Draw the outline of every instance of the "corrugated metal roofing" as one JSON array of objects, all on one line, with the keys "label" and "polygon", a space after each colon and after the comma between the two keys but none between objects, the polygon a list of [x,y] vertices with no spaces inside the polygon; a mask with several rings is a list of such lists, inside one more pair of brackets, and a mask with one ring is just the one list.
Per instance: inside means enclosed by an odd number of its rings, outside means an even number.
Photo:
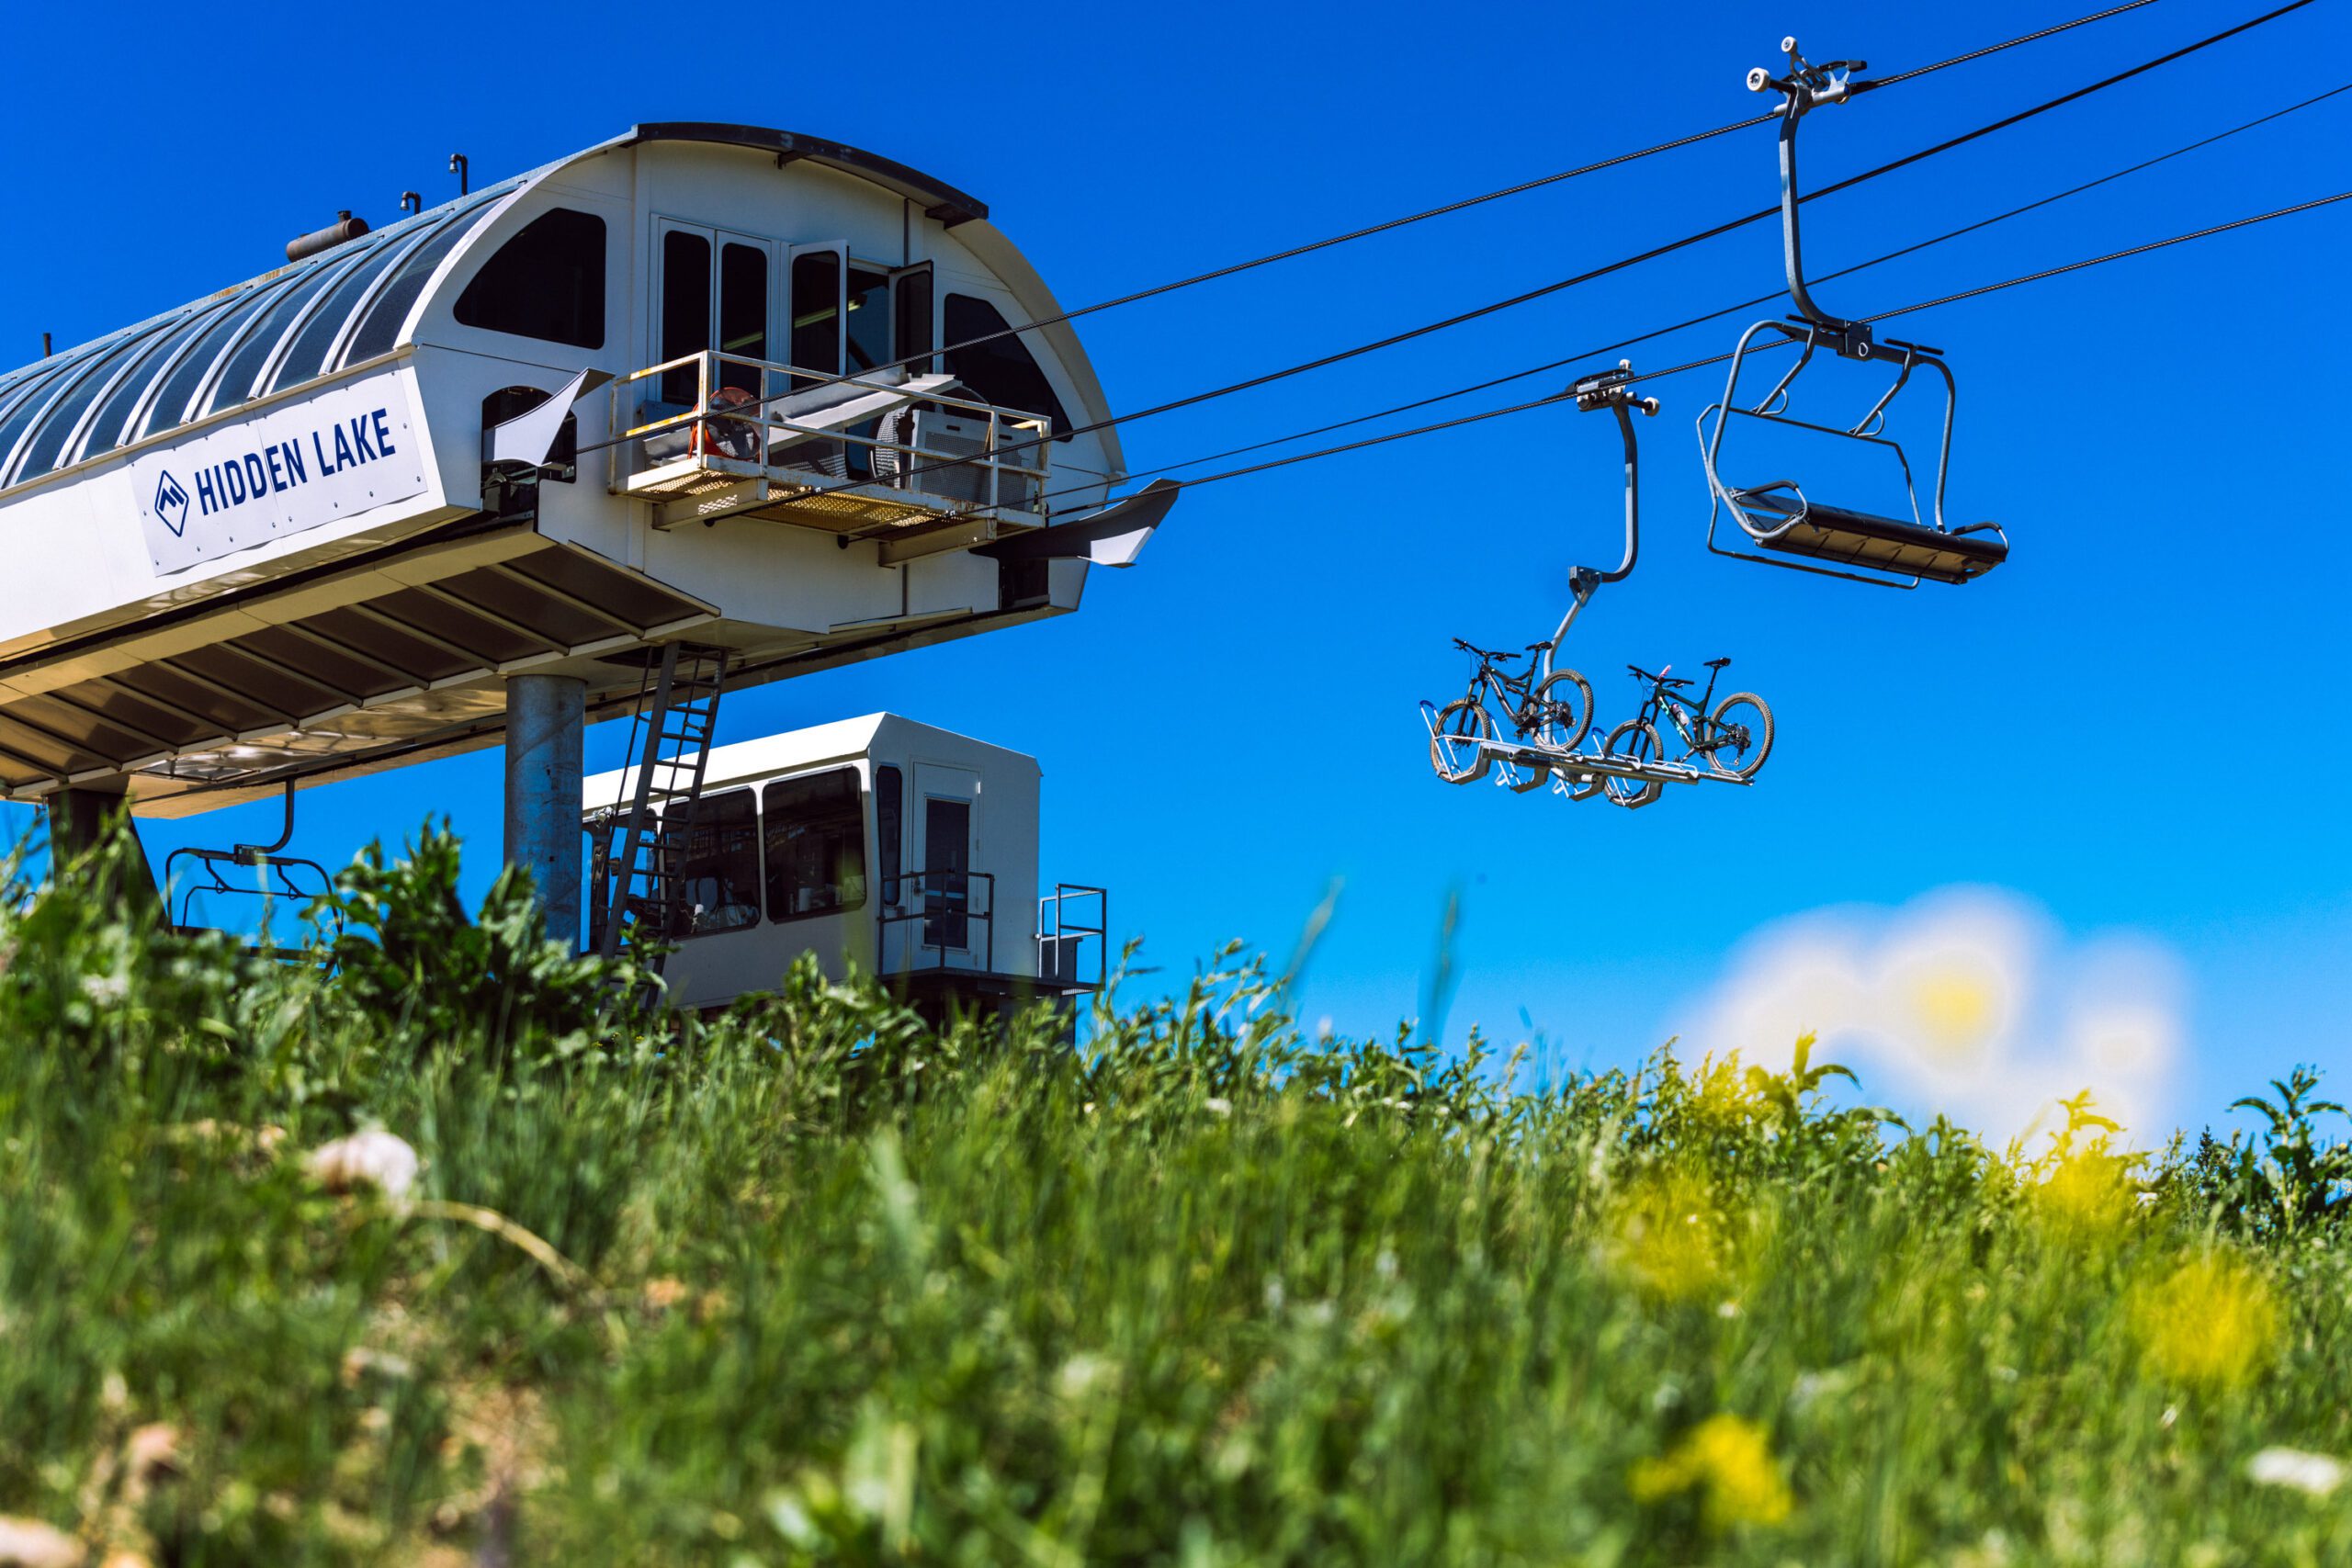
[{"label": "corrugated metal roofing", "polygon": [[14,487],[266,396],[292,389],[395,348],[411,309],[443,258],[482,221],[493,205],[535,176],[526,174],[477,191],[277,271],[0,377],[0,490]]},{"label": "corrugated metal roofing", "polygon": [[[560,164],[550,164],[483,188],[303,261],[0,376],[0,492],[235,408],[245,401],[299,388],[397,348],[410,311],[443,259],[486,219],[493,204]],[[780,164],[801,159],[858,175],[923,206],[927,214],[952,226],[987,218],[984,203],[931,176],[860,149],[786,131],[725,123],[642,123],[589,152],[665,141],[733,145],[775,154]]]}]

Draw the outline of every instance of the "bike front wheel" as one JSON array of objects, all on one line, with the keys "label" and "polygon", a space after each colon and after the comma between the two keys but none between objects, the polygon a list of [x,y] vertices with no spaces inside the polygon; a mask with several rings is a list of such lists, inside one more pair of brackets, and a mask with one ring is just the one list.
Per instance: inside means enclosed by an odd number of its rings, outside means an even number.
[{"label": "bike front wheel", "polygon": [[1481,704],[1469,696],[1451,702],[1440,709],[1430,740],[1430,764],[1440,778],[1451,784],[1464,784],[1476,781],[1487,773],[1491,756],[1477,743],[1493,736],[1493,723]]},{"label": "bike front wheel", "polygon": [[1740,691],[1726,697],[1715,706],[1710,717],[1710,762],[1719,773],[1741,779],[1751,778],[1761,767],[1771,750],[1775,736],[1774,718],[1768,705],[1756,694]]},{"label": "bike front wheel", "polygon": [[1575,670],[1557,670],[1545,676],[1534,692],[1533,703],[1539,720],[1536,732],[1544,744],[1565,750],[1576,749],[1589,729],[1594,716],[1593,694],[1588,681]]},{"label": "bike front wheel", "polygon": [[[1611,731],[1603,747],[1603,756],[1639,762],[1657,762],[1663,759],[1663,745],[1655,726],[1636,720],[1627,720]],[[1663,782],[1655,779],[1642,780],[1605,774],[1604,785],[1612,803],[1634,810],[1655,802],[1663,793]]]}]

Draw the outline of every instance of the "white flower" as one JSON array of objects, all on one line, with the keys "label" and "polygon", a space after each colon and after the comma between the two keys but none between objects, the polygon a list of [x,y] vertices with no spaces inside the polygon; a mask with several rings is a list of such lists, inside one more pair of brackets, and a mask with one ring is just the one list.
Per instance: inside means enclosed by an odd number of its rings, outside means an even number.
[{"label": "white flower", "polygon": [[2325,1497],[2338,1488],[2348,1476],[2346,1463],[2329,1456],[2280,1447],[2271,1447],[2259,1451],[2247,1461],[2246,1471],[2249,1478],[2258,1483],[2293,1488],[2313,1497]]},{"label": "white flower", "polygon": [[85,996],[95,1003],[104,1006],[119,1004],[128,996],[129,983],[127,977],[119,975],[102,976],[89,975],[82,979],[82,988]]},{"label": "white flower", "polygon": [[1204,1104],[1208,1111],[1218,1116],[1230,1116],[1232,1110],[1232,1105],[1230,1100],[1221,1097],[1209,1097],[1204,1100]]},{"label": "white flower", "polygon": [[413,1186],[420,1168],[420,1158],[408,1142],[381,1128],[370,1128],[319,1147],[308,1156],[304,1164],[311,1176],[333,1191],[348,1192],[363,1187],[374,1187],[394,1201],[405,1198]]},{"label": "white flower", "polygon": [[85,1561],[85,1549],[79,1541],[42,1521],[0,1515],[0,1563],[12,1568],[75,1568]]}]

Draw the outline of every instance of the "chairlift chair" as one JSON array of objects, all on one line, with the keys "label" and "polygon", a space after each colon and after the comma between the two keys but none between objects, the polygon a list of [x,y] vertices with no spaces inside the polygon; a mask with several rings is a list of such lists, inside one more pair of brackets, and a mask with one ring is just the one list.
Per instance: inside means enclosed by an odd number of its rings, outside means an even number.
[{"label": "chairlift chair", "polygon": [[[282,897],[307,906],[326,897],[333,889],[333,876],[314,860],[282,853],[293,834],[293,781],[286,783],[284,827],[278,839],[268,845],[237,844],[226,850],[188,845],[173,851],[165,860],[164,884],[167,915],[175,934],[197,935],[220,929],[190,922],[194,901],[200,894],[261,898],[266,912],[269,902]],[[255,943],[247,950],[266,958],[290,960],[313,956],[301,949]],[[170,904],[180,862],[193,861],[200,877],[183,884],[176,908]],[[257,872],[251,884],[230,878],[222,869],[232,866]],[[342,933],[342,918],[330,908],[330,923],[336,937]]]},{"label": "chairlift chair", "polygon": [[[1952,529],[1944,517],[1956,388],[1939,349],[1875,334],[1868,322],[1835,317],[1816,305],[1804,280],[1801,246],[1795,139],[1805,114],[1814,107],[1843,102],[1866,85],[1850,82],[1851,73],[1867,68],[1862,61],[1810,64],[1791,37],[1781,43],[1788,57],[1788,74],[1777,78],[1762,66],[1748,72],[1749,91],[1776,90],[1784,96],[1778,137],[1785,270],[1796,316],[1757,322],[1742,335],[1733,354],[1724,398],[1698,416],[1703,463],[1713,499],[1707,543],[1714,554],[1885,586],[1911,589],[1923,580],[1955,584],[1973,581],[2007,559],[2008,546],[2004,532],[1990,521]],[[1793,479],[1743,485],[1727,482],[1720,466],[1724,436],[1734,419],[1756,421],[1861,442],[1892,453],[1900,468],[1912,514],[1906,520],[1813,500]],[[1893,362],[1895,378],[1857,423],[1842,427],[1797,419],[1790,413],[1792,387],[1822,350],[1859,363]],[[1945,398],[1932,491],[1932,523],[1921,517],[1913,468],[1900,444],[1883,433],[1890,406],[1923,367],[1942,381]],[[1794,344],[1798,359],[1754,404],[1742,403],[1738,389],[1751,353]],[[1764,554],[1718,544],[1718,525],[1726,515]]]}]

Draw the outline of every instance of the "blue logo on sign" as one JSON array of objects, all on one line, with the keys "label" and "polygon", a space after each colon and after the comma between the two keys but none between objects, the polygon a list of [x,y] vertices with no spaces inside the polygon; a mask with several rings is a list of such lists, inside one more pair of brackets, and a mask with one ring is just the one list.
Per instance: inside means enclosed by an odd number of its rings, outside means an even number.
[{"label": "blue logo on sign", "polygon": [[160,478],[153,500],[153,511],[175,536],[183,536],[190,501],[187,491],[170,472],[164,471]]}]

